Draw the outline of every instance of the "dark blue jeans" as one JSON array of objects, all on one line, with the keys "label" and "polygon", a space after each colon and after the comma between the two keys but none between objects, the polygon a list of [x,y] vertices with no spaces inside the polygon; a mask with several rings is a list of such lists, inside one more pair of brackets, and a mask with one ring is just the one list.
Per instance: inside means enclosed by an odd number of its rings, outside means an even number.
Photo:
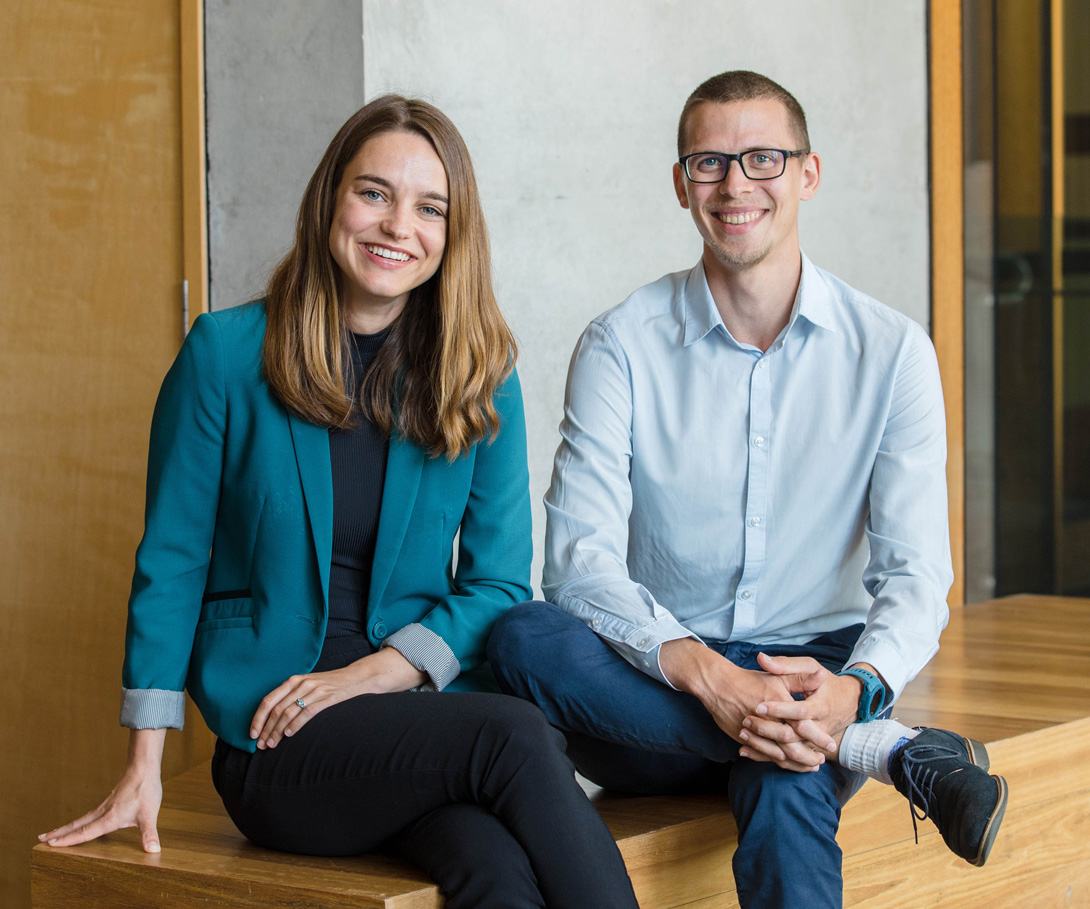
[{"label": "dark blue jeans", "polygon": [[[534,702],[568,738],[568,755],[583,775],[604,788],[628,793],[649,794],[715,790],[727,793],[740,833],[733,866],[741,906],[820,909],[842,906],[841,851],[835,840],[842,806],[863,783],[863,777],[827,762],[819,772],[799,774],[738,757],[739,744],[724,734],[696,697],[670,688],[634,668],[582,622],[550,604],[534,601],[513,607],[499,621],[489,643],[489,659],[502,690]],[[804,645],[760,646],[743,642],[711,644],[717,651],[742,668],[757,669],[757,652],[788,656],[812,656],[833,672],[842,668],[864,626],[856,625],[821,636]]]}]

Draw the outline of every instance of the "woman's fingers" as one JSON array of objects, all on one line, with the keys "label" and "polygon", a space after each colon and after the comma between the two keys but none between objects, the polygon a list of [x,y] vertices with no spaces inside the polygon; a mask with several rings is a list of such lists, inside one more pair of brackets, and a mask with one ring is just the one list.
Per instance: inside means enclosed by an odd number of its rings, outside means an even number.
[{"label": "woman's fingers", "polygon": [[[39,835],[38,839],[51,845],[56,845],[58,840],[65,839],[77,831],[81,831],[100,817],[105,812],[105,803],[91,811],[71,822],[46,833]],[[83,839],[78,839],[73,841],[82,843]],[[72,843],[65,842],[64,846]]]},{"label": "woman's fingers", "polygon": [[159,841],[156,829],[157,816],[162,800],[162,787],[160,773],[162,749],[167,731],[163,729],[131,729],[128,760],[121,778],[105,800],[96,808],[71,822],[39,836],[39,840],[53,846],[72,846],[123,828],[138,826],[140,830],[143,849],[150,852],[159,852]]},{"label": "woman's fingers", "polygon": [[320,711],[320,697],[307,686],[301,686],[288,692],[277,706],[270,714],[258,742],[258,747],[275,747],[284,736],[289,737],[303,726],[311,716]]},{"label": "woman's fingers", "polygon": [[138,826],[140,830],[142,847],[146,853],[158,853],[162,850],[157,830],[157,811],[156,812],[142,813],[138,819]]},{"label": "woman's fingers", "polygon": [[48,832],[39,835],[38,839],[44,841],[64,835],[85,825],[100,815],[105,807],[101,805],[91,811],[71,822]]},{"label": "woman's fingers", "polygon": [[118,830],[135,826],[140,828],[142,844],[146,852],[159,852],[160,848],[156,825],[158,809],[158,799],[152,798],[145,804],[123,807],[112,797],[99,807],[68,824],[40,836],[40,840],[52,846],[62,847],[76,845]]},{"label": "woman's fingers", "polygon": [[251,738],[258,739],[258,747],[263,747],[264,733],[274,710],[281,704],[287,692],[294,688],[301,676],[292,676],[264,697],[260,703],[251,722],[250,733]]},{"label": "woman's fingers", "polygon": [[127,827],[132,827],[132,823],[124,823],[114,818],[111,814],[107,813],[85,824],[75,827],[67,832],[48,838],[44,841],[51,846],[61,847],[74,845],[94,839],[102,835]]},{"label": "woman's fingers", "polygon": [[311,676],[293,676],[264,699],[255,718],[255,727],[259,717],[264,716],[264,721],[255,733],[251,728],[251,736],[257,739],[257,748],[262,749],[275,747],[284,738],[295,734],[315,715],[343,698],[341,690]]}]

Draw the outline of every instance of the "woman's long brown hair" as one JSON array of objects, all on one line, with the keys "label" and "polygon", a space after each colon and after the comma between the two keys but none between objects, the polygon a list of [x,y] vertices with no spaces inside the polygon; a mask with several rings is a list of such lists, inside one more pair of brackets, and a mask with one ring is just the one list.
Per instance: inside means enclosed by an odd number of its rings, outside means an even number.
[{"label": "woman's long brown hair", "polygon": [[263,351],[265,377],[284,407],[307,421],[332,428],[353,425],[353,382],[347,380],[349,334],[338,288],[339,272],[329,249],[329,234],[343,171],[367,140],[386,131],[410,131],[422,135],[432,143],[446,171],[450,195],[445,253],[439,271],[426,283],[414,289],[366,377],[358,377],[361,410],[387,433],[399,434],[430,452],[453,460],[484,438],[494,438],[500,427],[492,396],[513,368],[517,352],[515,341],[498,307],[492,287],[489,243],[471,160],[463,140],[451,120],[427,102],[389,94],[372,101],[351,117],[332,140],[306,189],[299,209],[294,246],[273,272],[266,291],[267,325]]}]

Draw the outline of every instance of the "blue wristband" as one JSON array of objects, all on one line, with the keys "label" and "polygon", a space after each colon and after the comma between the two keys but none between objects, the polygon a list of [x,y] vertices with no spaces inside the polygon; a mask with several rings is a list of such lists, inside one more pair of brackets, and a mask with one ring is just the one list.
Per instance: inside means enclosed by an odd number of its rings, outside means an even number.
[{"label": "blue wristband", "polygon": [[865,723],[875,719],[882,711],[886,705],[887,693],[886,687],[878,677],[866,670],[856,667],[852,667],[841,671],[836,674],[843,676],[852,676],[861,680],[863,687],[858,708],[858,720]]}]

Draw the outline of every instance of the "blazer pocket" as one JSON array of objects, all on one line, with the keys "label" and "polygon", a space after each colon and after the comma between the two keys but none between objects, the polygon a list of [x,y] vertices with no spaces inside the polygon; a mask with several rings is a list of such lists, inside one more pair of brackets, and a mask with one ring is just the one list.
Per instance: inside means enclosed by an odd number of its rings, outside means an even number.
[{"label": "blazer pocket", "polygon": [[200,617],[196,629],[197,634],[214,630],[244,627],[252,627],[254,606],[250,590],[206,594],[203,599]]}]

